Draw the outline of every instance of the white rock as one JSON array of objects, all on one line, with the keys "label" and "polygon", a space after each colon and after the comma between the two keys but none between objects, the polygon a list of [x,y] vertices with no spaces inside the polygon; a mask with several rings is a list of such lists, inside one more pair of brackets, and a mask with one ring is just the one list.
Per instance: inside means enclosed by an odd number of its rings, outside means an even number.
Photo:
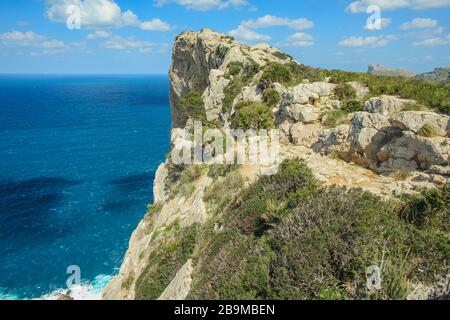
[{"label": "white rock", "polygon": [[377,113],[387,117],[395,114],[401,111],[404,104],[409,103],[416,103],[412,100],[401,99],[394,96],[383,95],[381,96],[372,98],[365,102],[364,111],[372,113]]},{"label": "white rock", "polygon": [[405,111],[397,114],[392,117],[391,121],[392,125],[397,127],[403,130],[407,130],[412,131],[416,133],[428,122],[434,124],[442,130],[442,136],[446,133],[450,135],[450,117],[432,112],[410,111]]}]

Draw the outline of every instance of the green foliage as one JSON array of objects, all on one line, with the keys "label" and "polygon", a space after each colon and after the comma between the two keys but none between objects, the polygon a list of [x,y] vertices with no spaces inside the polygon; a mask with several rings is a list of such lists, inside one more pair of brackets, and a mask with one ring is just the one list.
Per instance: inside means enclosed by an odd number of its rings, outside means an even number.
[{"label": "green foliage", "polygon": [[344,84],[340,84],[335,88],[334,93],[336,97],[337,98],[342,101],[351,100],[357,99],[356,98],[356,92],[354,88],[350,85],[346,83]]},{"label": "green foliage", "polygon": [[272,88],[268,88],[264,90],[263,95],[263,100],[268,106],[273,107],[275,106],[280,102],[281,98],[281,97],[277,90],[276,90]]},{"label": "green foliage", "polygon": [[263,129],[271,129],[275,127],[274,120],[274,116],[270,108],[266,104],[262,103],[253,103],[241,102],[236,108],[236,112],[233,117],[231,123],[232,128],[252,129],[256,130]]},{"label": "green foliage", "polygon": [[156,300],[162,293],[181,267],[185,264],[188,259],[192,257],[196,241],[197,230],[198,226],[194,224],[190,227],[178,231],[174,240],[168,240],[162,244],[150,254],[147,265],[137,280],[135,292],[137,300]]},{"label": "green foliage", "polygon": [[450,84],[441,84],[417,80],[413,80],[402,77],[386,77],[376,76],[365,73],[357,73],[335,70],[330,71],[324,71],[331,79],[333,83],[344,83],[352,81],[358,81],[368,86],[372,96],[378,96],[383,94],[396,95],[408,99],[413,99],[423,105],[431,108],[443,114],[450,114]]},{"label": "green foliage", "polygon": [[175,195],[180,194],[187,198],[192,195],[195,190],[195,183],[205,171],[205,165],[187,165],[181,172],[178,179],[178,183],[174,187],[171,193],[175,196]]},{"label": "green foliage", "polygon": [[265,68],[262,76],[260,80],[259,86],[264,89],[269,88],[273,83],[277,82],[287,86],[291,83],[292,79],[292,75],[290,70],[286,65],[275,63],[268,63]]},{"label": "green foliage", "polygon": [[239,171],[234,171],[229,174],[221,181],[216,181],[210,186],[205,190],[204,199],[205,202],[220,210],[224,209],[229,202],[233,199],[236,193],[240,191],[244,184],[244,180],[242,176]]},{"label": "green foliage", "polygon": [[[194,299],[404,299],[408,292],[410,283],[433,283],[436,275],[446,274],[449,256],[448,218],[449,196],[449,186],[424,193],[418,198],[404,198],[400,202],[392,200],[388,201],[358,189],[349,190],[337,187],[323,188],[302,160],[284,160],[277,175],[262,177],[230,205],[225,210],[223,220],[225,231],[211,234],[197,260],[197,270],[189,298]],[[369,293],[366,286],[366,268],[375,264],[382,268],[382,290]]]},{"label": "green foliage", "polygon": [[431,138],[439,136],[441,132],[441,130],[438,126],[433,123],[429,122],[427,122],[421,127],[417,133],[420,136]]},{"label": "green foliage", "polygon": [[235,76],[240,74],[244,68],[244,66],[242,62],[232,61],[228,66],[228,74],[232,76]]},{"label": "green foliage", "polygon": [[347,118],[348,114],[348,112],[342,109],[331,109],[333,110],[326,111],[322,116],[322,124],[327,127],[329,128],[333,128],[342,124],[344,124],[348,122]]},{"label": "green foliage", "polygon": [[300,83],[305,80],[312,82],[324,81],[325,76],[323,70],[310,67],[300,64],[296,62],[292,61],[287,65],[293,77],[293,85],[296,85]]},{"label": "green foliage", "polygon": [[450,184],[446,184],[435,189],[429,190],[424,190],[416,195],[407,195],[403,196],[403,200],[404,204],[399,215],[404,219],[420,228],[431,228],[448,233],[450,232],[449,207],[450,209]]},{"label": "green foliage", "polygon": [[178,111],[180,115],[180,120],[183,124],[189,119],[197,120],[202,121],[206,120],[206,113],[204,107],[203,99],[199,93],[192,91],[190,91],[178,101]]},{"label": "green foliage", "polygon": [[350,101],[345,101],[343,106],[342,109],[343,110],[348,113],[352,113],[356,112],[361,111],[363,110],[363,106],[361,102],[358,100],[348,100]]},{"label": "green foliage", "polygon": [[274,56],[282,60],[293,60],[292,56],[289,55],[279,51],[276,52],[272,54],[274,55]]}]

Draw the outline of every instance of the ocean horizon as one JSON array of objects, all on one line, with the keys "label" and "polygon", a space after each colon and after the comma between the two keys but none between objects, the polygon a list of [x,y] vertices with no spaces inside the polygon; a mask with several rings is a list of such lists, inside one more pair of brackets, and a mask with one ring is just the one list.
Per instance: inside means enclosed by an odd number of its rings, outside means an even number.
[{"label": "ocean horizon", "polygon": [[70,265],[80,266],[82,286],[92,291],[90,296],[97,294],[113,275],[117,274],[126,251],[131,234],[145,214],[147,204],[152,203],[152,187],[155,172],[169,148],[170,125],[169,84],[167,75],[120,74],[0,74],[0,133],[1,162],[0,167],[0,299],[24,299],[49,298],[67,288],[65,283],[70,275],[65,272]]}]

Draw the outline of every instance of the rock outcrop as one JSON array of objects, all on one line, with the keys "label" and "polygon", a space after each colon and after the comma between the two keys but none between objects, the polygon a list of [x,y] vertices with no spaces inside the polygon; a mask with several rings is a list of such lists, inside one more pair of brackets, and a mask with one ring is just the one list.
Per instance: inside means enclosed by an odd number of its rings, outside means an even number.
[{"label": "rock outcrop", "polygon": [[[270,165],[256,164],[239,165],[236,174],[240,176],[239,187],[244,188],[264,175],[277,173],[279,162],[285,159],[299,158],[304,160],[316,178],[325,185],[336,185],[351,188],[359,187],[372,193],[386,197],[408,193],[414,193],[423,188],[431,188],[450,180],[450,153],[449,148],[450,122],[448,116],[432,112],[404,110],[405,106],[415,105],[416,101],[385,95],[364,100],[370,89],[359,82],[349,82],[361,107],[357,112],[346,111],[344,119],[334,127],[326,127],[326,119],[330,113],[343,112],[343,107],[347,101],[340,101],[335,94],[336,84],[325,80],[316,82],[302,81],[290,85],[275,82],[270,85],[279,95],[280,101],[270,105],[274,125],[279,132],[281,141],[281,150],[276,162]],[[278,50],[265,45],[251,47],[235,41],[230,37],[206,30],[199,32],[186,32],[177,37],[173,49],[173,62],[170,70],[172,126],[171,135],[173,146],[197,146],[186,135],[186,128],[192,129],[193,119],[184,119],[185,115],[178,105],[179,100],[190,92],[195,92],[201,97],[207,121],[220,123],[225,130],[230,126],[230,119],[239,109],[240,102],[256,102],[260,105],[265,103],[263,91],[258,84],[267,63],[287,64],[294,61],[281,55]],[[155,176],[154,189],[154,205],[132,235],[128,249],[119,273],[104,290],[103,299],[135,299],[138,279],[148,265],[149,257],[166,241],[174,236],[172,229],[181,229],[211,223],[215,232],[222,232],[227,228],[214,218],[205,198],[207,191],[218,194],[214,188],[225,181],[229,176],[211,178],[209,170],[191,173],[188,181],[185,175],[188,166],[172,164],[169,156],[167,161],[159,166]],[[157,293],[162,300],[185,300],[189,295],[196,268],[194,260],[185,257],[164,288]],[[241,86],[232,90],[228,87],[237,77],[230,69],[232,65],[244,68],[250,66],[256,69]],[[398,172],[407,172],[405,179],[400,180],[391,174]],[[380,74],[387,70],[375,65],[370,71]],[[227,99],[230,109],[225,111],[224,103]],[[413,74],[401,71],[401,75],[409,77]],[[230,195],[220,195],[225,198]]]},{"label": "rock outcrop", "polygon": [[399,68],[395,69],[391,69],[378,64],[370,64],[368,67],[368,73],[372,75],[381,76],[397,76],[409,78],[416,76],[416,73],[410,71],[405,69]]},{"label": "rock outcrop", "polygon": [[450,67],[444,67],[440,68],[435,68],[433,71],[416,75],[414,79],[418,80],[422,80],[435,82],[440,83],[446,83],[450,82]]}]

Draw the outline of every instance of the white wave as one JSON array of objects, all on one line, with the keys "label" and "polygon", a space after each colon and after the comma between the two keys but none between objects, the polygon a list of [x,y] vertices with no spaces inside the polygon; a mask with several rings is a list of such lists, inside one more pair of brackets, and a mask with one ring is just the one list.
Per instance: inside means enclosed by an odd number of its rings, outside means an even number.
[{"label": "white wave", "polygon": [[56,300],[62,295],[66,295],[70,296],[74,300],[101,300],[101,293],[102,289],[106,286],[112,277],[113,276],[107,275],[98,275],[92,282],[88,283],[88,282],[73,286],[69,289],[58,289],[52,292],[41,297],[40,300]]}]

